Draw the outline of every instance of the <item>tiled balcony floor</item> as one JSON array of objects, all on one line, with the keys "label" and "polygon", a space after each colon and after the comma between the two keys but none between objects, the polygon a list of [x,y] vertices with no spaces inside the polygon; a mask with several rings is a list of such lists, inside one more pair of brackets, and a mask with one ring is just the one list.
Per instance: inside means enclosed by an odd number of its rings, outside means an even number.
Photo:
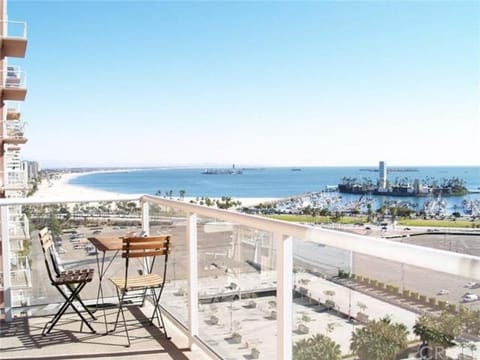
[{"label": "tiled balcony floor", "polygon": [[[51,316],[18,318],[9,323],[1,322],[0,344],[2,360],[24,359],[146,359],[205,360],[209,358],[199,350],[193,351],[188,350],[188,338],[173,325],[165,319],[168,333],[172,340],[166,340],[163,333],[155,326],[148,325],[148,321],[141,308],[131,307],[126,312],[129,329],[131,344],[129,348],[125,346],[128,342],[121,322],[116,333],[105,335],[105,327],[102,310],[97,312],[98,318],[91,323],[97,334],[91,334],[86,327],[80,332],[80,321],[76,313],[66,313],[48,335],[42,336],[42,329],[46,322],[50,320]],[[109,309],[107,313],[107,322],[114,322],[117,309]],[[135,319],[145,321],[144,325]]]}]

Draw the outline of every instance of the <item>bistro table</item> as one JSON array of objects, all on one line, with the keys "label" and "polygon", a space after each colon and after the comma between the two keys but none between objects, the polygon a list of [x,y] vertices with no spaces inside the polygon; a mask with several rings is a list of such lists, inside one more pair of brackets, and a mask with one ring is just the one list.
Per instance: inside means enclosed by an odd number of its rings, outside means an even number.
[{"label": "bistro table", "polygon": [[[107,271],[116,257],[120,250],[122,250],[123,243],[122,238],[125,236],[99,236],[97,237],[88,237],[88,239],[93,245],[97,249],[96,253],[97,269],[99,276],[99,280],[95,310],[97,310],[99,306],[99,298],[101,297],[102,304],[101,305],[103,309],[105,322],[106,332],[108,332],[105,309],[106,303],[105,305],[102,284],[103,279]],[[105,261],[107,252],[113,252],[113,255],[106,264]],[[99,252],[103,253],[100,258]]]}]

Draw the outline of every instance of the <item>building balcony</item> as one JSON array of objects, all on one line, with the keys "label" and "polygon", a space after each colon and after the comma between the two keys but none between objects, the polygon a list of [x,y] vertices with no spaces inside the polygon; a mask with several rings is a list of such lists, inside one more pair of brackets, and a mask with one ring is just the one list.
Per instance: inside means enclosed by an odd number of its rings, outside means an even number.
[{"label": "building balcony", "polygon": [[11,57],[24,58],[25,56],[27,45],[27,25],[25,22],[15,21],[2,21],[0,25],[3,27],[3,34],[0,38],[0,58]]},{"label": "building balcony", "polygon": [[[403,243],[400,236],[397,240],[371,237],[353,225],[338,226],[338,230],[291,223],[145,195],[89,199],[0,199],[0,219],[10,219],[11,206],[22,207],[29,215],[29,220],[37,229],[49,224],[53,231],[57,262],[67,269],[89,266],[97,269],[97,259],[102,259],[102,253],[96,252],[87,238],[94,236],[122,236],[129,232],[146,232],[151,235],[171,234],[174,247],[168,263],[167,282],[162,295],[162,309],[168,320],[167,329],[173,336],[172,342],[167,341],[156,327],[136,326],[131,349],[124,349],[124,333],[101,335],[105,330],[103,310],[92,324],[99,334],[81,333],[74,313],[68,314],[48,336],[41,336],[41,328],[62,302],[60,296],[48,282],[37,232],[32,230],[30,245],[25,244],[23,255],[27,256],[32,269],[31,288],[14,288],[12,259],[3,256],[3,287],[5,291],[5,316],[8,321],[2,336],[2,357],[38,358],[39,345],[43,356],[78,357],[152,356],[168,359],[253,359],[258,350],[261,359],[292,359],[292,350],[295,345],[315,334],[327,335],[338,344],[343,355],[354,359],[350,349],[351,333],[368,325],[369,321],[389,316],[392,322],[404,324],[408,331],[407,339],[415,349],[420,343],[411,330],[419,316],[426,313],[435,316],[459,316],[468,313],[477,316],[480,302],[463,302],[465,291],[480,292],[464,288],[467,283],[480,282],[480,259],[476,243],[480,234],[451,239],[465,245],[465,254]],[[110,264],[102,284],[104,304],[116,305],[115,289],[107,279],[125,272],[122,257],[107,252],[106,257]],[[98,276],[82,292],[82,298],[92,308],[96,303],[99,283]],[[480,340],[480,329],[466,321],[461,330],[463,337]],[[146,305],[126,312],[129,319],[144,319],[151,306],[148,300]],[[2,254],[12,254],[10,231],[2,230]],[[114,321],[115,308],[106,307],[106,323]],[[144,263],[137,263],[134,270],[143,270]],[[195,345],[200,349],[192,352],[185,350]],[[446,349],[449,355],[460,348]],[[17,298],[22,299],[22,306],[15,305]],[[448,294],[438,291],[447,288]]]},{"label": "building balcony", "polygon": [[5,146],[4,149],[6,154],[17,155],[19,155],[21,148],[20,146],[16,145],[8,145],[10,146]]},{"label": "building balcony", "polygon": [[6,181],[4,185],[4,190],[23,190],[27,188],[28,184],[28,178],[27,173],[25,170],[21,169],[8,169],[7,167],[6,172]]},{"label": "building balcony", "polygon": [[11,120],[6,123],[6,135],[3,141],[5,144],[18,145],[27,143],[27,138],[24,136],[25,132],[26,123],[19,120]]},{"label": "building balcony", "polygon": [[21,161],[19,153],[15,152],[5,152],[5,160],[6,168],[13,169],[20,168],[21,166]]},{"label": "building balcony", "polygon": [[26,96],[27,91],[26,84],[26,73],[16,66],[8,66],[7,71],[3,71],[2,92],[2,99],[9,101],[24,101]]},{"label": "building balcony", "polygon": [[23,241],[18,244],[18,250],[24,250],[24,244],[23,240],[28,240],[30,237],[29,225],[29,221],[26,215],[22,213],[18,214],[14,214],[10,213],[9,226],[9,238],[12,240],[18,240]]},{"label": "building balcony", "polygon": [[6,106],[7,110],[7,112],[6,119],[15,121],[20,120],[21,116],[21,107],[19,102],[8,102]]},{"label": "building balcony", "polygon": [[[22,298],[26,301],[30,301],[28,297],[24,296],[26,289],[30,289],[32,286],[32,274],[29,263],[29,259],[25,256],[19,256],[15,254],[11,256],[10,260],[11,262],[11,270],[10,275],[11,279],[11,288],[18,299],[18,294],[22,294]],[[16,306],[21,306],[21,303],[16,303]],[[16,302],[12,302],[13,305]],[[22,290],[24,291],[17,291]]]}]

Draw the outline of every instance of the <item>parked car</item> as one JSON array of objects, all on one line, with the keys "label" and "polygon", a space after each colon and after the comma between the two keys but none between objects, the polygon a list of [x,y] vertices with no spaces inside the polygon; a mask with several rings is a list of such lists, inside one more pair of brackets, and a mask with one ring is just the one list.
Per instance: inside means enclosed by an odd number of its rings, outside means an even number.
[{"label": "parked car", "polygon": [[465,294],[464,295],[462,298],[463,301],[466,302],[471,302],[479,300],[479,296],[475,294],[469,293]]},{"label": "parked car", "polygon": [[442,295],[449,294],[450,292],[450,291],[446,289],[442,289],[438,291],[437,295]]},{"label": "parked car", "polygon": [[408,227],[406,227],[405,226],[404,230],[408,231],[412,229]]},{"label": "parked car", "polygon": [[471,289],[476,287],[480,285],[473,281],[470,282],[469,282],[464,286]]}]

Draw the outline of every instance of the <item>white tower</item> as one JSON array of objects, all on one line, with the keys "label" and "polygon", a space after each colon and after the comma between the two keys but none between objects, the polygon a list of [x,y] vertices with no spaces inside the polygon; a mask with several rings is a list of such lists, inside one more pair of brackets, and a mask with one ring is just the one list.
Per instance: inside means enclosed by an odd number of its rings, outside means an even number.
[{"label": "white tower", "polygon": [[386,189],[387,185],[387,167],[386,162],[382,161],[380,161],[379,164],[379,187],[383,189]]}]

